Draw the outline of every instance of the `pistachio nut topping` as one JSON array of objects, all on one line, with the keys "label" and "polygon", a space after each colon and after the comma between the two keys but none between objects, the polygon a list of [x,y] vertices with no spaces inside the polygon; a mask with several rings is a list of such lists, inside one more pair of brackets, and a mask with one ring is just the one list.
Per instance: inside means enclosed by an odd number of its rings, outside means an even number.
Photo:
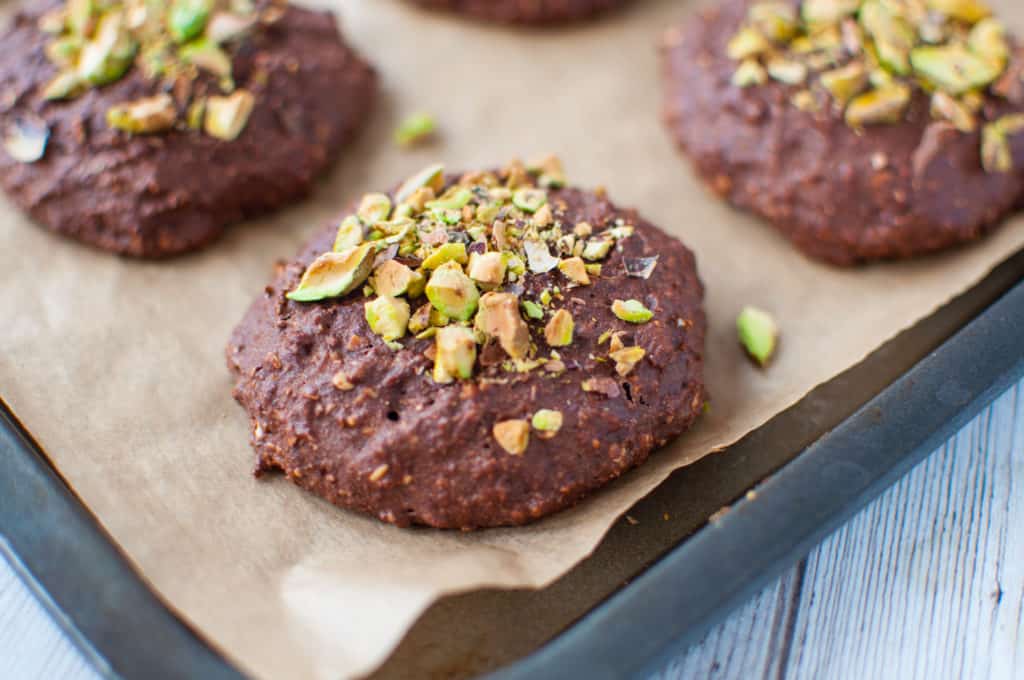
[{"label": "pistachio nut topping", "polygon": [[1010,142],[1012,137],[1024,132],[1024,114],[1010,114],[984,126],[982,133],[982,162],[985,169],[991,173],[1011,173],[1015,168]]},{"label": "pistachio nut topping", "polygon": [[502,448],[511,455],[522,455],[526,450],[529,443],[530,424],[527,420],[516,419],[498,422],[494,425],[492,432],[495,439]]},{"label": "pistachio nut topping", "polygon": [[626,347],[609,353],[609,357],[615,362],[615,370],[620,376],[625,377],[631,373],[635,367],[646,356],[646,352],[643,348],[634,346],[635,347]]},{"label": "pistachio nut topping", "polygon": [[394,136],[395,143],[401,147],[411,147],[429,140],[436,132],[436,121],[430,113],[417,113],[411,115],[403,120],[395,131]]},{"label": "pistachio nut topping", "polygon": [[550,438],[555,436],[561,428],[563,424],[563,415],[560,411],[549,409],[541,409],[534,414],[531,420],[532,428],[538,431],[541,438]]},{"label": "pistachio nut topping", "polygon": [[[471,172],[454,181],[446,180],[443,166],[432,165],[405,181],[394,194],[369,193],[360,200],[355,214],[345,217],[339,226],[332,251],[319,256],[308,268],[297,287],[286,296],[301,303],[363,292],[366,321],[372,331],[397,352],[404,348],[398,342],[408,333],[420,340],[433,338],[434,381],[440,384],[473,377],[479,352],[482,366],[511,373],[536,372],[553,377],[569,369],[555,349],[574,344],[575,322],[568,308],[572,289],[590,284],[601,272],[601,263],[617,245],[634,235],[634,227],[621,218],[593,224],[565,222],[566,201],[556,193],[567,182],[559,160],[546,156],[528,165],[514,162],[497,172]],[[655,270],[657,256],[623,258],[626,276],[647,279]],[[532,281],[539,276],[548,276],[542,287]]]},{"label": "pistachio nut topping", "polygon": [[139,70],[155,91],[184,93],[184,99],[167,106],[161,94],[119,104],[106,113],[110,127],[134,134],[150,134],[173,129],[203,129],[207,134],[227,140],[235,139],[246,125],[254,103],[250,94],[228,97],[209,96],[209,106],[197,107],[206,97],[193,86],[202,73],[210,74],[223,94],[235,93],[232,59],[233,43],[242,38],[255,26],[282,14],[286,0],[271,0],[259,4],[236,0],[68,0],[39,19],[39,28],[50,36],[43,52],[59,71],[41,92],[46,100],[74,99],[88,90],[118,81],[134,68]]},{"label": "pistachio nut topping", "polygon": [[[795,108],[815,116],[828,109],[820,104],[829,101],[851,128],[896,124],[905,120],[916,92],[931,96],[931,116],[951,123],[963,133],[972,133],[985,123],[980,118],[986,102],[1003,98],[1005,90],[998,85],[1002,77],[1011,72],[1011,48],[1004,24],[994,16],[984,0],[803,0],[797,4],[775,0],[760,0],[750,5],[745,22],[730,39],[725,50],[736,65],[731,84],[741,88],[759,87],[772,81],[793,89],[788,97]],[[1005,167],[1006,154],[999,152],[998,135],[991,133],[987,168]]]},{"label": "pistachio nut topping", "polygon": [[762,366],[766,365],[774,353],[779,333],[777,324],[772,316],[763,310],[748,306],[741,311],[737,318],[737,328],[740,341],[747,353]]},{"label": "pistachio nut topping", "polygon": [[620,300],[614,300],[611,306],[612,311],[619,319],[635,324],[642,324],[648,322],[653,316],[653,312],[647,308],[638,300],[631,299],[626,301]]}]

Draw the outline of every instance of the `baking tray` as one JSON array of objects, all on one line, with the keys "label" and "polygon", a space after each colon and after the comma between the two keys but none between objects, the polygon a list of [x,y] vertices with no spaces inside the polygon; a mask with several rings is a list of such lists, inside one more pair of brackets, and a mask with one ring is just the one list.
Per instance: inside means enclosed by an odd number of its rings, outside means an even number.
[{"label": "baking tray", "polygon": [[[609,678],[639,677],[699,638],[724,615],[809,552],[811,548],[920,461],[1024,373],[1024,256],[1022,252],[996,269],[985,280],[728,449],[678,471],[615,524],[594,554],[549,587],[538,591],[479,591],[445,599],[428,611],[376,675],[381,678],[489,676],[506,680],[570,677]],[[242,678],[242,674],[164,606],[69,487],[13,413],[4,405],[0,414],[0,550],[103,676],[130,678]]]}]

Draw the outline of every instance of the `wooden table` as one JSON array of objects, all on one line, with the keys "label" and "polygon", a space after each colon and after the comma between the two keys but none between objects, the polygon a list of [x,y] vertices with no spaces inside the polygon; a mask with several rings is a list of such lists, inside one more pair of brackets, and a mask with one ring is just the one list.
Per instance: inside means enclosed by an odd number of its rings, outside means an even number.
[{"label": "wooden table", "polygon": [[[930,458],[775,583],[709,633],[700,645],[684,651],[657,676],[660,680],[688,678],[740,679],[821,678],[860,680],[864,678],[1024,680],[1024,380],[990,406]],[[0,677],[24,680],[57,678],[81,680],[99,678],[5,563],[0,559]]]}]

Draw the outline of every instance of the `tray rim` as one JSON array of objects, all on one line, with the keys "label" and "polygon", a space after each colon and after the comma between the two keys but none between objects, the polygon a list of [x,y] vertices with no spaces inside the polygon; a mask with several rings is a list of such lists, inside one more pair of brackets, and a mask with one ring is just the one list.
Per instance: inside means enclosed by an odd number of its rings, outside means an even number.
[{"label": "tray rim", "polygon": [[[568,664],[572,675],[599,678],[632,677],[652,669],[674,651],[690,645],[743,601],[790,566],[933,451],[943,441],[1024,374],[1024,355],[1012,340],[1024,333],[1024,282],[1020,280],[830,432],[822,435],[756,488],[757,500],[741,500],[727,513],[680,542],[562,632],[530,654],[485,676],[498,680],[566,677]],[[0,473],[0,553],[102,677],[219,678],[237,680],[246,676],[161,601],[64,481],[27,430],[0,397],[0,448],[14,462]],[[833,487],[812,484],[811,490],[830,490],[817,501],[828,510],[818,521],[804,523],[785,541],[772,540],[771,550],[741,561],[747,568],[729,574],[727,588],[681,588],[667,597],[674,584],[699,582],[698,564],[714,564],[717,585],[723,582],[719,561],[734,548],[720,537],[739,533],[739,547],[759,545],[756,535],[786,507],[787,494],[796,497],[825,461],[841,465],[854,447],[886,437],[897,429],[902,436],[912,429],[913,442],[881,451],[867,463],[856,493],[836,494]],[[100,624],[98,639],[90,638],[85,630],[97,631],[97,615],[82,610],[83,593],[56,573],[54,565],[81,546],[113,567],[121,587],[110,593],[110,579],[96,585],[104,603],[111,606],[124,596],[141,597],[148,605],[118,627],[135,631],[137,624],[163,630],[159,651],[148,646],[118,643],[117,635]],[[32,531],[11,537],[11,518],[17,526],[17,510],[31,509],[33,496],[47,507],[41,536],[39,516],[29,519]],[[940,401],[942,386],[955,374],[964,383],[959,399]],[[958,360],[981,342],[998,344],[1000,351],[984,351],[978,363]]]}]

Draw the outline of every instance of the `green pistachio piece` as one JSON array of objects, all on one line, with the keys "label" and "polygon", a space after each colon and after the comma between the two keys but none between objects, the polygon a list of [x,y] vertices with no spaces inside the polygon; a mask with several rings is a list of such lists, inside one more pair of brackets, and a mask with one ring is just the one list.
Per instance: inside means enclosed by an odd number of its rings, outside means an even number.
[{"label": "green pistachio piece", "polygon": [[542,438],[548,438],[556,435],[563,425],[563,415],[560,411],[549,409],[541,409],[534,414],[531,420],[532,427],[542,433]]},{"label": "green pistachio piece", "polygon": [[916,33],[907,21],[895,11],[893,7],[883,0],[868,0],[860,7],[859,20],[866,34],[874,40],[878,59],[882,65],[896,73],[904,75],[910,72],[909,53],[916,42]]},{"label": "green pistachio piece", "polygon": [[855,13],[860,5],[860,0],[803,0],[801,10],[803,21],[813,28],[825,26],[837,25],[845,18]]},{"label": "green pistachio piece", "polygon": [[228,54],[215,43],[205,38],[199,38],[182,46],[177,53],[183,62],[194,65],[220,78],[229,78],[232,74],[232,63]]},{"label": "green pistachio piece", "polygon": [[423,269],[432,270],[437,269],[449,261],[454,261],[460,264],[467,264],[468,258],[465,244],[458,242],[450,242],[442,245],[435,249],[428,257],[423,260],[422,265]]},{"label": "green pistachio piece", "polygon": [[573,316],[565,309],[560,309],[554,314],[545,327],[544,333],[547,344],[552,347],[570,346],[573,340],[574,324]]},{"label": "green pistachio piece", "polygon": [[448,326],[437,330],[435,337],[435,361],[433,373],[433,378],[435,382],[442,384],[451,383],[455,378],[466,379],[471,378],[473,374],[473,368],[476,358],[476,343],[473,331],[467,328],[459,326]]},{"label": "green pistachio piece", "polygon": [[44,121],[33,116],[16,119],[6,130],[3,139],[3,146],[9,156],[20,163],[32,163],[42,159],[45,154],[50,134],[48,127]]},{"label": "green pistachio piece", "polygon": [[559,271],[574,283],[581,285],[590,285],[591,283],[584,261],[579,257],[573,257],[561,260],[558,264]]},{"label": "green pistachio piece", "polygon": [[470,277],[484,288],[495,288],[504,282],[507,267],[504,256],[497,252],[487,252],[470,254],[467,272]]},{"label": "green pistachio piece", "polygon": [[417,334],[421,333],[431,327],[430,316],[432,308],[431,304],[428,302],[420,306],[411,316],[408,324],[408,328],[411,333]]},{"label": "green pistachio piece", "polygon": [[206,25],[204,33],[205,38],[215,44],[221,45],[236,40],[249,32],[257,23],[256,17],[251,15],[245,15],[233,12],[218,11],[212,15]]},{"label": "green pistachio piece", "polygon": [[330,252],[320,255],[307,269],[295,290],[287,293],[286,297],[292,300],[304,302],[314,301],[343,296],[360,287],[366,280],[371,272],[377,250],[375,244],[367,243],[343,252]]},{"label": "green pistachio piece", "polygon": [[73,34],[79,36],[87,36],[91,34],[97,12],[97,8],[93,0],[68,0],[66,7],[67,15],[66,19],[68,27]]},{"label": "green pistachio piece", "polygon": [[585,246],[581,255],[583,259],[591,261],[596,261],[604,259],[609,253],[614,243],[611,239],[601,238],[597,238],[588,241]]},{"label": "green pistachio piece", "polygon": [[427,113],[415,113],[404,119],[394,133],[394,140],[397,145],[403,147],[410,147],[421,143],[433,137],[436,130],[436,122],[433,116]]},{"label": "green pistachio piece", "polygon": [[364,239],[364,227],[361,221],[357,217],[349,215],[340,224],[333,248],[334,252],[343,252],[361,244]]},{"label": "green pistachio piece", "polygon": [[390,198],[386,194],[378,193],[370,193],[363,196],[356,214],[362,222],[368,226],[372,226],[389,218],[392,206]]},{"label": "green pistachio piece", "polygon": [[77,59],[83,44],[81,37],[70,35],[58,38],[50,42],[46,46],[45,51],[46,55],[50,62],[60,68],[67,68],[72,66]]},{"label": "green pistachio piece", "polygon": [[756,2],[748,11],[748,20],[763,36],[777,43],[784,43],[789,41],[797,34],[799,27],[798,19],[793,5],[787,2],[775,1]]},{"label": "green pistachio piece", "polygon": [[448,317],[462,321],[470,320],[476,310],[480,296],[477,288],[472,279],[465,275],[457,262],[453,261],[447,261],[435,270],[426,285],[426,294],[433,307]]},{"label": "green pistachio piece", "polygon": [[516,190],[512,197],[512,201],[515,206],[521,210],[528,213],[534,213],[547,203],[547,195],[544,190],[531,188],[522,188]]},{"label": "green pistachio piece", "polygon": [[640,347],[625,347],[609,353],[609,357],[615,362],[615,370],[621,377],[625,377],[631,373],[636,365],[640,363],[646,355],[646,351]]},{"label": "green pistachio piece", "polygon": [[205,116],[206,104],[206,99],[201,97],[195,100],[190,104],[186,114],[186,123],[191,130],[201,130]]},{"label": "green pistachio piece", "polygon": [[533,301],[525,300],[521,303],[524,311],[528,318],[536,320],[541,320],[544,316],[544,311],[542,307]]},{"label": "green pistachio piece", "polygon": [[1010,49],[1006,37],[1005,27],[1000,21],[994,18],[986,18],[977,23],[969,33],[967,44],[972,52],[999,66],[1001,70],[1010,56]]},{"label": "green pistachio piece", "polygon": [[201,35],[204,30],[214,4],[212,0],[173,0],[167,12],[167,28],[174,40],[180,43],[185,43]]},{"label": "green pistachio piece", "polygon": [[215,96],[209,97],[206,104],[204,127],[207,134],[213,137],[227,141],[234,141],[246,127],[255,104],[255,97],[245,89],[239,89],[227,97]]},{"label": "green pistachio piece", "polygon": [[520,315],[518,297],[511,293],[503,293],[487,292],[479,299],[479,307],[474,323],[475,328],[488,337],[496,338],[504,351],[514,359],[526,358],[530,344],[530,333],[527,325]]},{"label": "green pistachio piece", "polygon": [[909,87],[900,83],[896,83],[888,86],[872,90],[853,99],[848,105],[845,116],[846,123],[852,127],[861,127],[873,124],[894,123],[900,120],[910,101],[911,92]]},{"label": "green pistachio piece", "polygon": [[1010,138],[1024,131],[1024,114],[1010,114],[984,126],[982,133],[982,139],[981,156],[984,169],[990,173],[1008,173],[1016,170],[1010,144]]},{"label": "green pistachio piece", "polygon": [[427,167],[409,178],[404,182],[396,192],[395,197],[395,203],[404,203],[418,190],[422,188],[429,188],[435,192],[440,191],[444,184],[444,166],[440,164],[436,164]]},{"label": "green pistachio piece", "polygon": [[565,186],[567,179],[561,161],[556,155],[548,155],[533,161],[527,165],[527,171],[531,174],[538,176],[538,185],[543,188],[559,188]]},{"label": "green pistachio piece", "polygon": [[406,295],[411,298],[415,298],[422,294],[425,283],[423,275],[413,270],[407,266],[395,260],[387,260],[376,267],[371,278],[371,284],[378,295],[391,297]]},{"label": "green pistachio piece", "polygon": [[843,105],[862,92],[868,83],[868,74],[862,62],[852,62],[845,66],[825,72],[820,75],[820,81],[822,85],[830,94],[834,100]]},{"label": "green pistachio piece", "polygon": [[431,326],[438,327],[446,326],[450,322],[450,318],[439,310],[436,309],[431,306],[429,316],[429,322]]},{"label": "green pistachio piece", "polygon": [[158,95],[116,105],[109,108],[106,113],[106,121],[109,127],[135,134],[145,134],[162,132],[172,128],[177,120],[177,110],[172,98],[166,94]]},{"label": "green pistachio piece", "polygon": [[621,320],[636,324],[642,324],[648,322],[653,316],[653,312],[647,308],[640,301],[633,299],[628,300],[614,300],[611,307],[613,313]]},{"label": "green pistachio piece", "polygon": [[404,299],[387,296],[383,296],[364,304],[365,318],[371,330],[387,342],[395,341],[404,336],[410,319],[410,306]]},{"label": "green pistachio piece", "polygon": [[525,420],[516,419],[499,422],[493,426],[492,433],[495,439],[504,450],[511,455],[522,455],[528,448],[529,440],[530,424]]},{"label": "green pistachio piece", "polygon": [[552,270],[558,266],[560,260],[552,255],[546,242],[534,240],[530,240],[523,243],[523,248],[527,256],[530,271],[534,273],[544,273]]},{"label": "green pistachio piece", "polygon": [[116,11],[110,11],[101,16],[96,27],[94,37],[83,45],[78,62],[78,72],[81,78],[97,86],[105,85],[119,80],[130,67],[139,46],[123,25],[123,13]]},{"label": "green pistachio piece", "polygon": [[940,90],[932,94],[930,112],[934,118],[945,120],[951,123],[959,130],[966,133],[974,132],[977,126],[975,115],[967,106],[953,97]]},{"label": "green pistachio piece", "polygon": [[764,68],[756,59],[746,59],[741,62],[734,73],[731,79],[731,83],[736,87],[745,88],[763,84],[767,81],[768,75]]},{"label": "green pistachio piece", "polygon": [[746,26],[738,31],[729,41],[727,45],[727,54],[732,60],[740,61],[757,56],[770,50],[773,45],[758,30],[750,26]]},{"label": "green pistachio piece", "polygon": [[991,15],[991,10],[983,0],[926,0],[927,7],[952,18],[972,24],[977,22]]},{"label": "green pistachio piece", "polygon": [[800,85],[806,81],[808,73],[808,69],[803,63],[794,60],[776,57],[769,60],[766,66],[767,72],[771,78],[782,83],[792,85]]},{"label": "green pistachio piece", "polygon": [[778,327],[773,317],[766,312],[757,308],[748,306],[742,310],[737,319],[737,328],[740,341],[750,356],[763,366],[767,364],[775,350],[779,333]]},{"label": "green pistachio piece", "polygon": [[552,299],[552,295],[550,289],[544,289],[540,294],[539,299],[542,305],[546,307],[551,303]]},{"label": "green pistachio piece", "polygon": [[464,207],[472,200],[473,196],[472,192],[462,187],[453,187],[450,191],[440,198],[426,203],[426,208],[437,211],[460,211]]},{"label": "green pistachio piece", "polygon": [[44,88],[41,95],[47,100],[60,100],[70,98],[75,96],[83,90],[86,85],[76,72],[67,71],[60,73],[51,80]]},{"label": "green pistachio piece", "polygon": [[924,77],[938,88],[952,95],[956,96],[977,88],[985,87],[998,78],[1001,72],[1001,67],[957,44],[941,46],[927,46],[914,49],[911,53],[911,62],[916,72]]}]

